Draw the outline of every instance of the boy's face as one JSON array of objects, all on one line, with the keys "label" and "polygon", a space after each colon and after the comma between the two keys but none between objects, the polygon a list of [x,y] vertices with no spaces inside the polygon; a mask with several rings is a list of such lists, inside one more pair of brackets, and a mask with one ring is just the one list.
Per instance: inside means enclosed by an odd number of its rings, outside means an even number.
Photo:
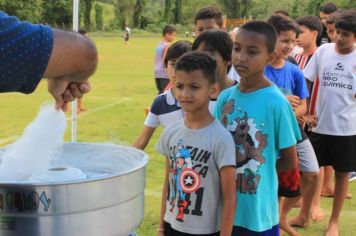
[{"label": "boy's face", "polygon": [[336,31],[335,42],[337,51],[343,54],[347,54],[351,52],[353,50],[355,42],[356,42],[356,38],[353,32],[341,29],[336,29]]},{"label": "boy's face", "polygon": [[174,69],[175,64],[175,60],[168,60],[166,69],[166,73],[170,81],[174,83],[175,75],[175,67]]},{"label": "boy's face", "polygon": [[296,38],[296,34],[294,31],[290,30],[291,31],[283,31],[279,33],[275,50],[275,57],[278,59],[282,58],[285,59],[289,56],[293,49],[295,45]]},{"label": "boy's face", "polygon": [[199,111],[203,111],[208,108],[209,101],[211,96],[215,95],[217,92],[217,84],[211,84],[205,76],[201,70],[190,71],[192,72],[180,71],[176,71],[175,84],[174,82],[175,88],[175,95],[180,105],[185,112],[191,112],[191,113]]},{"label": "boy's face", "polygon": [[302,48],[306,48],[314,44],[316,45],[316,40],[318,33],[317,31],[311,30],[305,26],[303,25],[299,25],[299,29],[300,31],[298,36],[296,40],[297,45]]},{"label": "boy's face", "polygon": [[241,77],[244,78],[252,76],[258,73],[263,73],[264,69],[267,64],[273,57],[273,53],[269,53],[267,49],[266,40],[265,36],[257,33],[253,32],[246,31],[242,29],[238,33],[234,43],[234,46],[232,54],[232,63],[234,67]]},{"label": "boy's face", "polygon": [[176,36],[176,32],[174,32],[170,34],[167,33],[165,36],[166,40],[169,42],[173,42]]},{"label": "boy's face", "polygon": [[327,24],[326,26],[327,30],[327,34],[329,38],[332,42],[335,42],[336,32],[335,24]]},{"label": "boy's face", "polygon": [[321,20],[325,27],[326,27],[326,22],[329,15],[330,14],[323,13],[325,12],[320,11],[319,14]]},{"label": "boy's face", "polygon": [[198,47],[197,51],[203,52],[207,52],[216,62],[217,67],[216,70],[217,80],[225,79],[227,72],[227,66],[231,63],[229,62],[224,60],[220,53],[217,51],[213,49],[205,48],[207,47],[203,44],[202,44]]},{"label": "boy's face", "polygon": [[217,24],[215,19],[213,18],[209,18],[211,19],[201,19],[196,21],[195,30],[196,37],[197,37],[204,32],[211,29],[218,29],[220,28],[218,24]]}]

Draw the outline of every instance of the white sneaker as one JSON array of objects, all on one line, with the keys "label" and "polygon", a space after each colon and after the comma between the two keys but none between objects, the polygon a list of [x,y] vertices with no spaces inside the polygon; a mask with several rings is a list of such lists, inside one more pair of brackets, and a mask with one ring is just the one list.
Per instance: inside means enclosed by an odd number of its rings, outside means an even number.
[{"label": "white sneaker", "polygon": [[356,172],[351,172],[349,176],[349,182],[356,180]]}]

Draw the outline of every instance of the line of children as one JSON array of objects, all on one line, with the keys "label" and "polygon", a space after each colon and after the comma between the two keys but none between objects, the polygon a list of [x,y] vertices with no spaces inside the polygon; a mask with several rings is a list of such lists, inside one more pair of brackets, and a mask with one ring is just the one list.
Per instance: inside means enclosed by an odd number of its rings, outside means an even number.
[{"label": "line of children", "polygon": [[[255,21],[244,24],[239,30],[235,39],[232,57],[233,66],[241,77],[239,86],[232,86],[221,82],[230,82],[226,74],[226,69],[229,59],[224,57],[225,51],[215,43],[221,31],[213,30],[200,34],[208,29],[221,27],[215,17],[199,13],[201,18],[195,21],[198,38],[192,49],[209,53],[194,52],[183,55],[176,64],[174,88],[177,89],[176,98],[185,113],[184,118],[174,125],[166,127],[157,146],[158,151],[166,157],[166,175],[163,187],[161,216],[158,235],[279,235],[279,227],[284,228],[287,214],[296,198],[282,205],[280,219],[278,214],[277,179],[277,170],[297,170],[297,148],[300,159],[299,166],[302,173],[302,185],[303,203],[300,213],[289,223],[302,227],[308,225],[318,169],[314,150],[305,134],[301,135],[296,116],[301,124],[304,120],[308,94],[304,77],[298,68],[285,61],[290,53],[298,32],[297,27],[284,29],[274,25],[279,35],[272,26],[264,22]],[[313,17],[300,17],[297,21],[301,33],[297,41],[304,51],[296,57],[300,67],[305,67],[305,77],[313,82],[319,75],[322,86],[317,92],[315,108],[317,117],[311,125],[313,129],[312,142],[318,156],[319,165],[329,164],[334,166],[336,175],[336,184],[335,191],[341,191],[335,196],[332,214],[326,235],[338,235],[338,220],[347,188],[345,181],[346,171],[356,170],[354,147],[356,142],[356,126],[350,121],[355,119],[355,69],[351,58],[355,58],[355,11],[337,17],[335,38],[339,40],[334,47],[326,45],[317,50],[313,57],[316,47],[315,43],[320,33],[320,23]],[[214,115],[232,135],[232,140],[214,120],[209,113],[209,99],[219,93],[217,78],[221,78],[219,86],[226,89],[219,95]],[[337,58],[346,63],[336,63],[335,69],[330,65],[327,70],[335,70],[325,75],[326,67],[318,61],[328,61],[327,55],[331,58]],[[329,91],[341,107],[337,109],[324,99]],[[344,155],[347,164],[341,164],[331,146]],[[207,207],[212,202],[203,196],[207,193],[219,207]],[[236,198],[227,195],[235,191],[228,185],[236,185]],[[328,115],[332,118],[332,128],[325,124]],[[235,211],[227,207],[234,205],[237,198],[237,205]],[[329,81],[330,75],[335,75],[337,81]],[[291,235],[298,235],[293,229],[287,232]],[[343,114],[341,125],[335,124]],[[231,151],[236,157],[231,163]],[[231,234],[232,219],[233,212],[235,215]],[[346,93],[349,100],[340,98]],[[330,116],[332,109],[336,109],[334,116]],[[345,150],[341,150],[342,143],[346,146]],[[216,64],[222,69],[216,71]],[[308,60],[314,67],[309,68]],[[271,83],[268,78],[275,82],[277,86]],[[338,113],[342,107],[344,114]],[[278,24],[284,23],[278,18]],[[305,44],[309,40],[313,44]],[[236,172],[232,171],[236,164]],[[285,95],[290,95],[287,100]]]}]

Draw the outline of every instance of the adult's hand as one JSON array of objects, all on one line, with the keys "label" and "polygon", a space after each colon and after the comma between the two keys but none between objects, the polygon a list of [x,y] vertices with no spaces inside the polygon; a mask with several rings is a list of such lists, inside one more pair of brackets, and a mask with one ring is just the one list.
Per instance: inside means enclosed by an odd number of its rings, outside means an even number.
[{"label": "adult's hand", "polygon": [[90,90],[90,85],[88,80],[86,80],[79,82],[70,82],[68,79],[64,78],[51,78],[53,79],[48,79],[48,90],[50,94],[54,97],[56,103],[55,107],[57,108],[55,109],[62,109],[63,111],[67,111],[68,109],[68,102],[72,101],[76,98],[81,98],[84,94],[89,92]]}]

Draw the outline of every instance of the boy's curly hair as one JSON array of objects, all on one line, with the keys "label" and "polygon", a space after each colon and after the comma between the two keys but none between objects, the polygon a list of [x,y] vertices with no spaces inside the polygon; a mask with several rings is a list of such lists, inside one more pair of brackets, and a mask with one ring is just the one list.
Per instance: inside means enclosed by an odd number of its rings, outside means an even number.
[{"label": "boy's curly hair", "polygon": [[215,76],[216,68],[216,63],[215,61],[209,54],[204,52],[192,51],[193,52],[188,52],[181,56],[178,60],[175,65],[175,70],[178,71],[190,72],[198,70],[202,71],[203,74],[206,79],[211,83],[215,83],[216,81],[216,74]]}]

